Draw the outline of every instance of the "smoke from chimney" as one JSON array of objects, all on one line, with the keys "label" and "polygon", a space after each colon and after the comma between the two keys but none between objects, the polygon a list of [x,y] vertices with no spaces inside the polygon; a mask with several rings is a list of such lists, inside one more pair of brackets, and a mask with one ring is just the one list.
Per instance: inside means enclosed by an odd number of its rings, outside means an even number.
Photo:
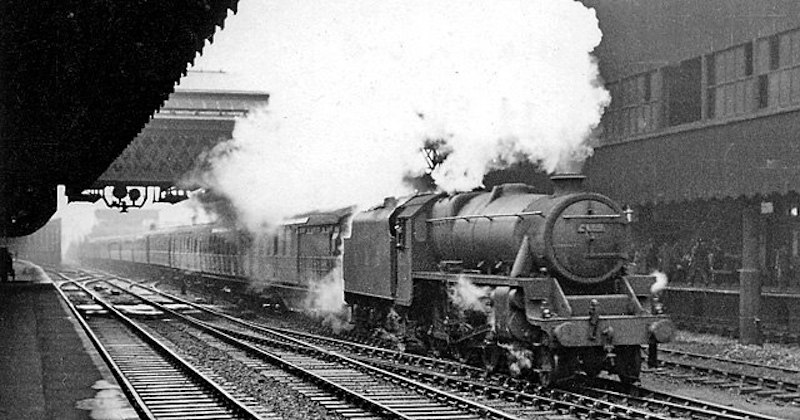
[{"label": "smoke from chimney", "polygon": [[590,53],[602,38],[594,11],[573,0],[436,0],[341,1],[329,2],[302,0],[290,2],[265,1],[245,2],[197,62],[198,66],[227,69],[250,78],[253,89],[271,92],[270,107],[237,123],[231,143],[224,144],[209,156],[210,187],[228,197],[247,225],[257,225],[309,210],[379,203],[386,195],[402,195],[412,192],[406,180],[431,172],[420,149],[434,138],[446,153],[446,160],[429,174],[439,188],[447,190],[469,190],[481,185],[485,172],[526,158],[552,173],[562,162],[580,160],[592,152],[587,142],[610,96],[599,84],[597,65]]}]

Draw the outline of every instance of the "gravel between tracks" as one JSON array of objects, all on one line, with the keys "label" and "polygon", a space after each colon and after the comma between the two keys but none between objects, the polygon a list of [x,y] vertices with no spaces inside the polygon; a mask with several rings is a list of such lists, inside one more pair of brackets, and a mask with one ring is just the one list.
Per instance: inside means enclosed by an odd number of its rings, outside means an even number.
[{"label": "gravel between tracks", "polygon": [[[708,334],[700,334],[683,331],[679,331],[674,341],[661,347],[665,348],[764,364],[771,366],[800,369],[800,350],[795,347],[768,343],[762,346],[739,344],[736,340]],[[800,407],[795,403],[783,403],[750,395],[743,395],[732,389],[727,390],[701,385],[694,385],[682,380],[647,374],[643,378],[643,385],[649,388],[678,393],[685,396],[714,402],[785,419],[800,419]],[[774,370],[743,366],[735,366],[728,363],[703,360],[690,362],[702,366],[716,367],[748,374],[781,379],[794,382],[800,382],[800,375],[780,372]]]},{"label": "gravel between tracks", "polygon": [[770,366],[795,369],[800,370],[800,348],[777,344],[767,343],[762,346],[739,344],[736,340],[709,334],[699,334],[683,331],[679,331],[673,343],[665,344],[664,348],[679,350],[764,364]]},{"label": "gravel between tracks", "polygon": [[303,420],[307,419],[316,420],[343,419],[343,417],[327,411],[319,405],[311,401],[299,393],[272,379],[259,374],[240,361],[234,359],[219,349],[203,344],[193,335],[189,332],[192,328],[180,322],[164,323],[160,321],[147,323],[149,330],[156,333],[175,346],[172,348],[192,363],[210,368],[218,374],[232,383],[236,383],[240,390],[261,401],[274,412],[287,420]]}]

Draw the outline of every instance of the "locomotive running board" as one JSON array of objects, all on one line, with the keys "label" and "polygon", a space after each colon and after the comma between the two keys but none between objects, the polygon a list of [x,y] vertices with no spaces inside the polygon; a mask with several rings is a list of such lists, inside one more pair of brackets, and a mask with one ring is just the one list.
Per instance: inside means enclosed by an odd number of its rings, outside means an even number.
[{"label": "locomotive running board", "polygon": [[412,271],[412,277],[416,279],[428,280],[452,283],[456,283],[461,278],[467,279],[476,285],[507,286],[519,286],[518,278],[510,278],[507,276],[464,273],[447,273],[423,271]]}]

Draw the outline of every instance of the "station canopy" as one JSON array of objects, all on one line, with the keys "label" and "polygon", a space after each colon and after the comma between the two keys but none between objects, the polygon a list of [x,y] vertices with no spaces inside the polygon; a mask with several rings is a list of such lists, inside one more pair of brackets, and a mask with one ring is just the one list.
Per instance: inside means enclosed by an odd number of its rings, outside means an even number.
[{"label": "station canopy", "polygon": [[584,167],[588,186],[626,204],[652,204],[700,200],[763,196],[800,191],[800,110],[707,126],[689,127],[644,138],[598,147]]}]

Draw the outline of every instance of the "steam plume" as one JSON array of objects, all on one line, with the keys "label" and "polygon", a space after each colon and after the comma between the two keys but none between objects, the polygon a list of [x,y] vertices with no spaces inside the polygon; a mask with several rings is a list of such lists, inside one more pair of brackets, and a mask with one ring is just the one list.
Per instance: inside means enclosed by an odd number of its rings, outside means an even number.
[{"label": "steam plume", "polygon": [[490,308],[488,306],[491,291],[491,287],[482,287],[476,286],[468,279],[459,275],[458,282],[448,289],[448,293],[451,303],[456,307],[462,310],[470,310],[482,312],[488,312]]},{"label": "steam plume", "polygon": [[388,195],[401,195],[411,192],[402,179],[422,174],[428,169],[418,149],[427,141],[440,140],[449,153],[446,161],[431,174],[441,189],[468,190],[480,185],[485,171],[524,159],[539,163],[548,172],[567,160],[581,159],[591,152],[586,142],[608,101],[608,94],[597,82],[597,66],[589,53],[601,39],[594,11],[573,0],[410,0],[321,2],[301,0],[293,2],[262,1],[244,3],[196,65],[231,70],[250,78],[253,89],[271,92],[269,111],[254,113],[236,126],[232,142],[224,145],[210,155],[208,186],[228,196],[248,225],[258,225],[311,209],[373,204]]},{"label": "steam plume", "polygon": [[520,375],[524,370],[529,369],[533,366],[533,352],[529,349],[524,348],[514,343],[509,344],[499,344],[499,346],[507,350],[507,357],[509,372],[515,377]]},{"label": "steam plume", "polygon": [[345,317],[344,287],[344,283],[341,266],[341,258],[339,258],[334,269],[321,279],[310,281],[308,293],[303,303],[304,312],[323,319],[323,324],[330,326],[337,333],[350,327]]},{"label": "steam plume", "polygon": [[310,282],[308,295],[304,303],[304,307],[310,312],[319,313],[336,313],[341,311],[344,306],[343,295],[344,297],[344,286],[340,264],[338,264],[333,270],[321,279]]},{"label": "steam plume", "polygon": [[655,270],[650,275],[656,277],[656,281],[651,285],[650,292],[651,294],[656,295],[666,288],[668,283],[668,277],[665,273]]}]

